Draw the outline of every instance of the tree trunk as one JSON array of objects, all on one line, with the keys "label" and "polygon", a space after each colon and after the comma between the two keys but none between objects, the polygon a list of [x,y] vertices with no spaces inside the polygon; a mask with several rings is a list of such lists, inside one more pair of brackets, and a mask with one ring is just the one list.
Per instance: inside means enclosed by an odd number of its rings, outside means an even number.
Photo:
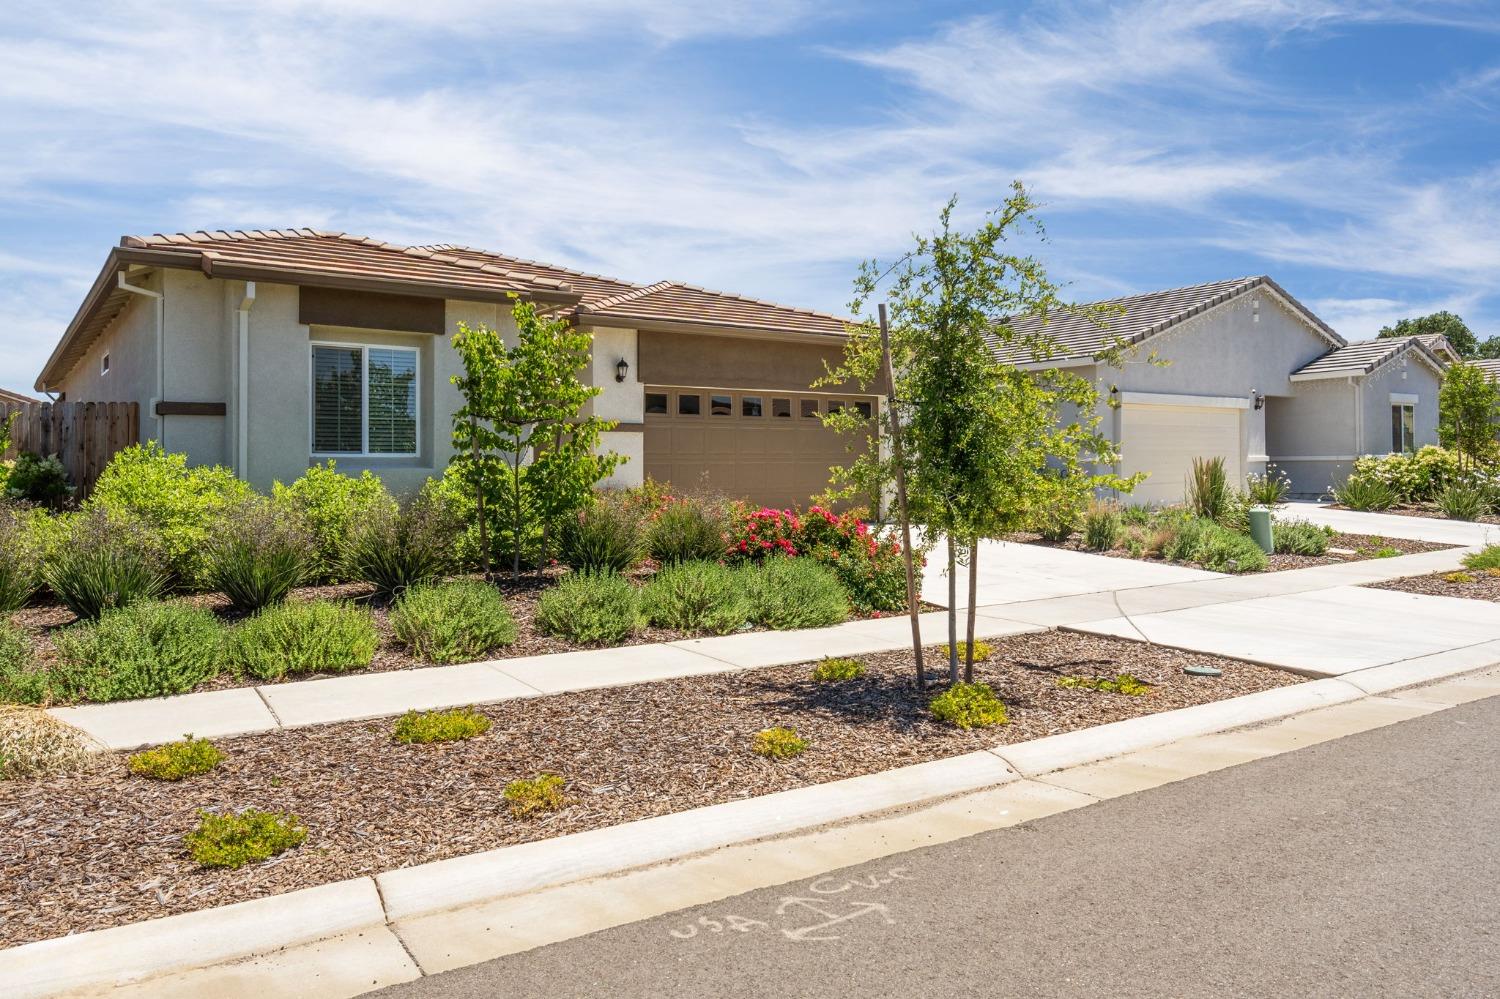
[{"label": "tree trunk", "polygon": [[947,540],[948,608],[949,659],[949,675],[950,683],[957,683],[959,679],[957,636],[957,614],[956,601],[957,591],[956,568],[956,540],[950,533]]},{"label": "tree trunk", "polygon": [[899,414],[895,405],[895,382],[891,357],[886,305],[880,302],[878,309],[882,345],[883,365],[887,388],[890,393],[890,412],[893,458],[895,462],[899,521],[901,526],[908,611],[910,619],[918,691],[926,690],[926,679],[920,627],[920,605],[915,578],[914,556],[911,537],[911,527],[908,510],[904,461]]},{"label": "tree trunk", "polygon": [[964,676],[967,683],[973,683],[973,672],[976,618],[977,578],[977,565],[979,554],[980,539],[976,535],[970,546],[968,589],[968,603],[966,629],[966,646]]}]

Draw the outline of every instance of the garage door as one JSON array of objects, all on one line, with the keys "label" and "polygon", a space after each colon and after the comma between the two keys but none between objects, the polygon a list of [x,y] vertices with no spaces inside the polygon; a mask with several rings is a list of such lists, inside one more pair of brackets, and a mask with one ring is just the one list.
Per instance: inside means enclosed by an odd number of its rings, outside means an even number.
[{"label": "garage door", "polygon": [[644,449],[646,475],[684,490],[702,487],[771,507],[807,506],[810,497],[828,487],[830,466],[848,464],[854,457],[846,448],[854,439],[823,428],[819,415],[851,406],[867,416],[874,412],[874,397],[648,386],[645,394]]},{"label": "garage door", "polygon": [[1244,485],[1240,428],[1241,410],[1231,408],[1154,405],[1125,403],[1122,407],[1121,452],[1123,474],[1146,472],[1151,474],[1129,497],[1128,502],[1135,504],[1175,504],[1184,501],[1193,458],[1223,457],[1231,485],[1238,487]]}]

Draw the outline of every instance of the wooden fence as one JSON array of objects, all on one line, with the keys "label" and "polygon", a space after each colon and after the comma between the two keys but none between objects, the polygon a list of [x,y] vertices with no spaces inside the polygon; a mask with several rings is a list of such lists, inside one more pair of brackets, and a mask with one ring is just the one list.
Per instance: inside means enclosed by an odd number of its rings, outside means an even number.
[{"label": "wooden fence", "polygon": [[86,495],[114,454],[139,441],[140,425],[139,404],[132,402],[79,402],[73,403],[0,403],[0,423],[18,413],[12,427],[11,448],[3,457],[13,458],[21,451],[30,451],[44,456],[56,454],[62,462],[80,497]]}]

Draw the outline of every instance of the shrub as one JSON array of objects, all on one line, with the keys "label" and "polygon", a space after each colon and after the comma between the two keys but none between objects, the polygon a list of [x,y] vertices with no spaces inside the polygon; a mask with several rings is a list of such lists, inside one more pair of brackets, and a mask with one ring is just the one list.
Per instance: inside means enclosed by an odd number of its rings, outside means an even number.
[{"label": "shrub", "polygon": [[640,515],[623,495],[599,494],[591,505],[578,511],[564,522],[560,535],[560,556],[562,561],[575,570],[596,570],[625,572],[639,562],[644,552],[645,543]]},{"label": "shrub", "polygon": [[1330,529],[1298,519],[1275,522],[1273,527],[1274,550],[1279,553],[1307,556],[1320,556],[1326,553],[1332,533]]},{"label": "shrub", "polygon": [[1361,549],[1361,553],[1372,559],[1389,558],[1397,557],[1403,554],[1400,549],[1389,545],[1375,547],[1369,547]]},{"label": "shrub", "polygon": [[862,677],[866,671],[865,664],[859,659],[848,657],[826,657],[813,669],[812,678],[816,682],[844,682]]},{"label": "shrub", "polygon": [[514,818],[523,819],[538,813],[557,810],[568,804],[570,800],[563,794],[564,780],[560,775],[545,773],[533,778],[510,781],[502,792]]},{"label": "shrub", "polygon": [[1284,505],[1290,488],[1290,480],[1284,473],[1276,469],[1274,465],[1268,464],[1264,475],[1250,474],[1247,478],[1247,498],[1254,504],[1274,509]]},{"label": "shrub", "polygon": [[104,612],[97,622],[75,625],[54,635],[60,663],[52,672],[53,696],[107,701],[184,694],[218,673],[224,653],[226,633],[224,626],[210,611],[182,603],[146,601]]},{"label": "shrub", "polygon": [[162,780],[175,781],[206,773],[216,768],[224,760],[224,754],[207,739],[194,739],[189,733],[182,741],[170,743],[131,755],[128,759],[128,767],[133,774]]},{"label": "shrub", "polygon": [[636,632],[642,624],[640,591],[625,578],[613,573],[574,572],[565,577],[554,587],[542,594],[536,615],[537,626],[543,631],[582,644],[617,644]]},{"label": "shrub", "polygon": [[1036,527],[1037,532],[1044,541],[1055,544],[1062,544],[1069,540],[1077,530],[1077,521],[1072,511],[1051,511],[1042,517]]},{"label": "shrub", "polygon": [[165,452],[156,442],[128,447],[115,455],[97,481],[86,506],[105,512],[114,519],[138,521],[153,535],[174,581],[180,585],[198,587],[204,583],[203,552],[226,511],[249,498],[253,490],[231,471],[219,466],[189,466],[185,454]]},{"label": "shrub", "polygon": [[228,509],[205,550],[205,579],[209,585],[225,594],[234,610],[248,612],[282,601],[292,589],[304,580],[315,557],[315,543],[312,535],[296,515],[278,508],[262,497],[252,497]]},{"label": "shrub", "polygon": [[758,755],[774,759],[788,759],[800,755],[810,747],[810,743],[798,735],[794,729],[782,727],[772,727],[757,732],[752,739],[751,750]]},{"label": "shrub", "polygon": [[1122,521],[1118,508],[1111,504],[1091,504],[1085,516],[1084,523],[1084,543],[1086,548],[1095,551],[1107,551],[1114,548],[1119,539]]},{"label": "shrub", "polygon": [[84,732],[37,708],[0,704],[0,780],[20,780],[82,770],[91,762],[96,745]]},{"label": "shrub", "polygon": [[849,597],[834,572],[813,560],[775,558],[756,566],[748,566],[741,570],[750,607],[750,615],[755,623],[777,630],[825,627],[848,620],[850,606]]},{"label": "shrub", "polygon": [[74,494],[74,488],[70,483],[64,466],[56,455],[44,457],[28,451],[20,453],[5,477],[5,492],[10,499],[36,504],[55,511],[67,504]]},{"label": "shrub", "polygon": [[839,514],[815,504],[804,515],[792,510],[748,509],[740,506],[731,535],[730,556],[736,560],[756,561],[787,556],[805,557],[833,571],[855,607],[864,612],[900,610],[906,607],[905,571],[901,545],[893,536],[881,540],[856,513]]},{"label": "shrub", "polygon": [[1375,478],[1351,475],[1342,486],[1333,487],[1332,492],[1333,497],[1338,504],[1349,509],[1360,511],[1383,511],[1395,506],[1398,500],[1397,493],[1386,483]]},{"label": "shrub", "polygon": [[70,519],[65,537],[42,567],[43,578],[52,592],[82,620],[96,619],[106,610],[157,597],[166,589],[168,576],[154,539],[135,522],[112,519],[104,510],[94,509]]},{"label": "shrub", "polygon": [[1216,521],[1224,515],[1228,507],[1231,493],[1223,457],[1203,458],[1193,458],[1188,484],[1187,497],[1188,505],[1198,517]]},{"label": "shrub", "polygon": [[1459,476],[1459,457],[1457,452],[1429,444],[1412,454],[1398,452],[1380,456],[1363,456],[1355,460],[1349,479],[1360,485],[1375,483],[1387,487],[1392,498],[1387,507],[1402,503],[1418,503],[1433,499],[1446,484]]},{"label": "shrub", "polygon": [[661,569],[641,592],[641,608],[646,621],[654,626],[684,631],[726,634],[744,626],[750,618],[751,608],[745,579],[739,573],[719,562],[680,562]]},{"label": "shrub", "polygon": [[1143,527],[1151,525],[1158,512],[1148,506],[1138,504],[1119,508],[1120,521],[1123,525]]},{"label": "shrub", "polygon": [[237,814],[215,814],[200,810],[198,825],[185,839],[191,857],[203,867],[238,868],[248,863],[259,862],[302,844],[306,840],[307,829],[296,815],[248,809]]},{"label": "shrub", "polygon": [[1489,492],[1476,482],[1454,479],[1443,486],[1434,499],[1445,518],[1464,521],[1477,521],[1489,508]]},{"label": "shrub", "polygon": [[1500,545],[1489,545],[1477,552],[1472,552],[1463,556],[1462,563],[1466,568],[1476,571],[1481,571],[1493,569],[1500,569]]},{"label": "shrub", "polygon": [[1445,573],[1442,578],[1447,582],[1458,584],[1465,584],[1473,582],[1475,578],[1471,573],[1460,571]]},{"label": "shrub", "polygon": [[1262,571],[1269,565],[1265,555],[1250,537],[1206,519],[1191,517],[1176,525],[1176,532],[1162,548],[1163,556],[1173,561],[1196,562],[1213,571],[1226,572],[1249,572]]},{"label": "shrub", "polygon": [[1151,685],[1143,682],[1128,674],[1119,674],[1112,678],[1102,677],[1064,676],[1057,679],[1057,686],[1064,688],[1084,689],[1130,696],[1143,696],[1151,691]]},{"label": "shrub", "polygon": [[393,738],[398,742],[408,744],[422,744],[466,740],[483,734],[491,728],[490,718],[468,708],[444,711],[409,711],[398,719],[393,730]]},{"label": "shrub", "polygon": [[728,518],[724,502],[713,499],[688,496],[684,497],[668,497],[655,512],[647,528],[646,545],[651,558],[663,564],[691,561],[716,560],[725,555]]},{"label": "shrub", "polygon": [[379,477],[366,468],[358,478],[338,472],[334,461],[330,460],[324,465],[314,465],[289,486],[278,481],[273,484],[272,501],[276,508],[304,523],[312,533],[315,548],[308,567],[308,578],[319,582],[340,581],[347,550],[360,526],[371,518],[393,513],[397,505]]},{"label": "shrub", "polygon": [[396,636],[415,657],[438,664],[473,660],[489,650],[513,643],[517,637],[517,628],[503,597],[492,585],[476,580],[461,580],[444,583],[417,586],[405,591],[393,607],[390,620]]},{"label": "shrub", "polygon": [[347,551],[343,570],[346,578],[371,583],[382,596],[393,597],[410,587],[428,583],[449,573],[455,566],[455,544],[460,528],[449,507],[441,501],[434,490],[426,489],[416,497],[401,503],[394,509],[372,510],[356,531]]},{"label": "shrub", "polygon": [[[975,640],[974,645],[974,653],[973,658],[976,663],[988,660],[993,654],[993,647],[988,643],[982,640]],[[965,642],[959,642],[957,648],[957,654],[960,662],[967,661],[969,644]],[[943,654],[945,658],[949,657],[949,646],[943,646]]]},{"label": "shrub", "polygon": [[930,701],[929,709],[935,720],[966,729],[1009,723],[1005,707],[989,685],[984,683],[957,683]]},{"label": "shrub", "polygon": [[278,680],[290,673],[341,673],[369,667],[379,643],[378,632],[369,612],[345,601],[290,602],[265,608],[236,627],[232,637],[230,660],[235,669],[262,680]]},{"label": "shrub", "polygon": [[23,607],[35,593],[40,583],[40,554],[23,518],[18,510],[0,505],[0,614],[10,613]]}]

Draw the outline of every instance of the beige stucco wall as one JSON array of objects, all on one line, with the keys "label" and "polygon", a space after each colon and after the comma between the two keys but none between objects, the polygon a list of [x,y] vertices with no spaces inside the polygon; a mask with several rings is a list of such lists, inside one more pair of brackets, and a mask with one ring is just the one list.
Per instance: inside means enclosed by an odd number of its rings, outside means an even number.
[{"label": "beige stucco wall", "polygon": [[[634,329],[590,328],[593,339],[592,361],[584,376],[585,382],[602,390],[591,402],[584,412],[617,422],[623,429],[605,433],[600,440],[603,452],[612,452],[626,458],[601,485],[611,488],[624,488],[641,484],[644,474],[643,434],[639,431],[644,415],[644,387],[639,377],[638,334]],[[624,382],[617,381],[617,364],[623,358],[630,367]]]},{"label": "beige stucco wall", "polygon": [[727,388],[805,391],[824,374],[824,363],[837,364],[843,357],[843,341],[825,344],[762,338],[642,331],[639,336],[638,380],[646,384],[677,386],[702,386]]},{"label": "beige stucco wall", "polygon": [[[143,296],[134,296],[107,330],[97,340],[61,382],[60,390],[68,401],[137,402],[140,406],[141,436],[154,438],[157,434],[156,418],[148,410],[156,391],[157,363],[155,301]],[[133,275],[130,283],[155,291],[161,288],[161,272]],[[111,367],[108,374],[100,375],[100,360],[107,352],[110,356]]]}]

